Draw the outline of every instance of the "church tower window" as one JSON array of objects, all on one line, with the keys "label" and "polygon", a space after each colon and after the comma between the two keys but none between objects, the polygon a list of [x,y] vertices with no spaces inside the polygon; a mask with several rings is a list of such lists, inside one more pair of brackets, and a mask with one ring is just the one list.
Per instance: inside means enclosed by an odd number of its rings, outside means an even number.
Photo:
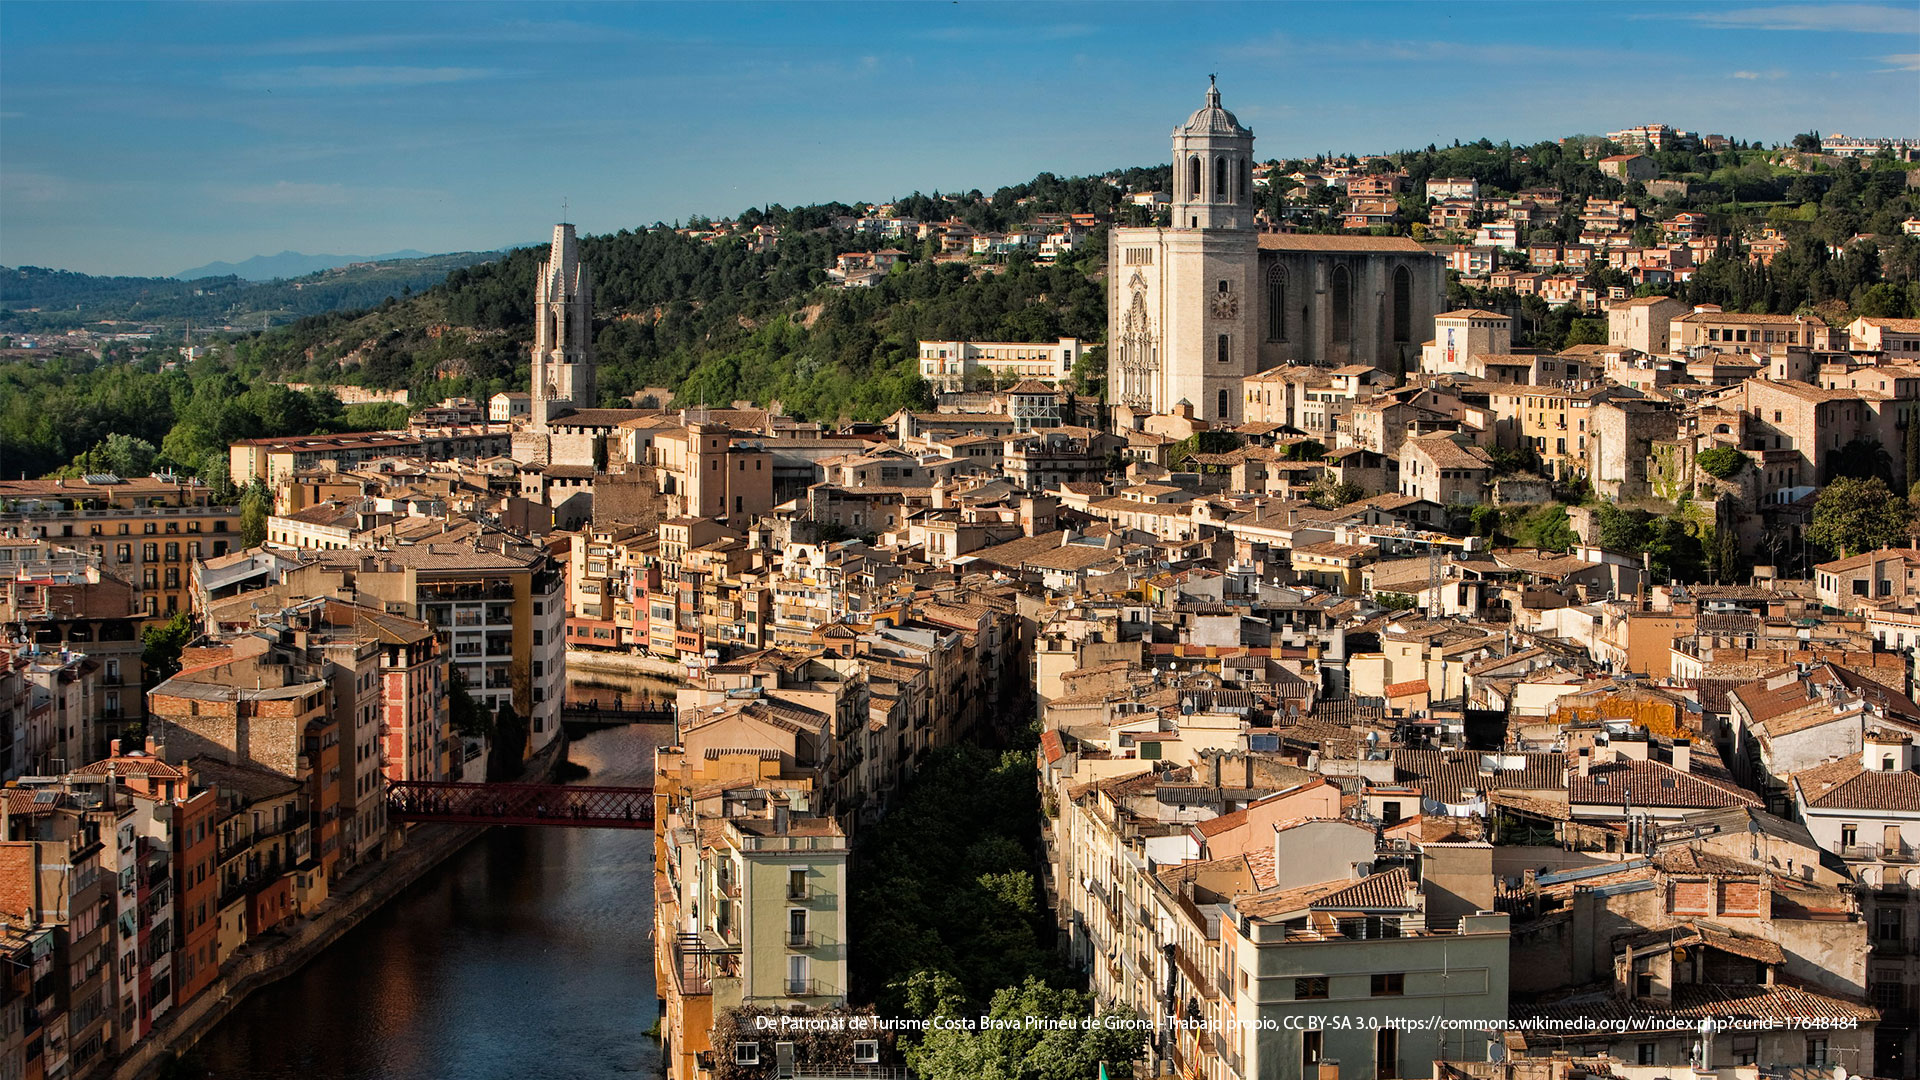
[{"label": "church tower window", "polygon": [[1196,154],[1189,159],[1189,173],[1187,189],[1189,199],[1196,202],[1202,197],[1201,160]]},{"label": "church tower window", "polygon": [[1216,420],[1224,421],[1230,419],[1230,400],[1229,391],[1223,388],[1218,391],[1217,410]]},{"label": "church tower window", "polygon": [[1392,283],[1392,340],[1397,343],[1410,343],[1412,322],[1411,307],[1411,290],[1410,273],[1404,265],[1394,269]]},{"label": "church tower window", "polygon": [[1337,345],[1347,345],[1351,343],[1352,324],[1351,311],[1351,284],[1349,272],[1345,266],[1335,266],[1331,276],[1331,343]]},{"label": "church tower window", "polygon": [[1216,200],[1223,201],[1227,199],[1228,173],[1226,158],[1216,158],[1214,174],[1215,180],[1215,188],[1214,195]]},{"label": "church tower window", "polygon": [[1217,337],[1216,348],[1216,361],[1223,364],[1230,362],[1230,335],[1220,333]]},{"label": "church tower window", "polygon": [[1286,275],[1284,267],[1276,261],[1269,268],[1267,274],[1267,340],[1277,342],[1286,340]]},{"label": "church tower window", "polygon": [[1250,201],[1252,189],[1250,174],[1250,162],[1243,159],[1241,163],[1240,176],[1240,201]]}]

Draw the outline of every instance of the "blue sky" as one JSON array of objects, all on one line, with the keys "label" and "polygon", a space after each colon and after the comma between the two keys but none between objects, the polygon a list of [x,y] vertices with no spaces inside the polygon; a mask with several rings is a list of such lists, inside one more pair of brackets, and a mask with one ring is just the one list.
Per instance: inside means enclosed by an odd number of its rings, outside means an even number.
[{"label": "blue sky", "polygon": [[1920,4],[1146,3],[654,4],[322,3],[228,4],[46,3],[0,2],[0,263],[153,275],[284,249],[347,254],[478,249],[538,240],[570,199],[572,219],[592,233],[773,202],[880,199],[905,192],[997,187],[1048,170],[1067,176],[1167,160],[1169,129],[1200,103],[1208,72],[1218,72],[1226,104],[1255,130],[1260,157],[1394,149],[1482,137],[1528,141],[1652,122],[1773,142],[1809,129],[1858,135],[1920,135]]}]

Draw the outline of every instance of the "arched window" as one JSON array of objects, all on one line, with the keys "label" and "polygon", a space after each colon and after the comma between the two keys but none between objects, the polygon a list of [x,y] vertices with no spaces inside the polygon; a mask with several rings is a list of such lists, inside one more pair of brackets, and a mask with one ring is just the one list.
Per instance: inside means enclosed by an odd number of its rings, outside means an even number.
[{"label": "arched window", "polygon": [[1190,156],[1187,192],[1189,200],[1197,201],[1202,197],[1203,191],[1201,176],[1201,162],[1199,156]]},{"label": "arched window", "polygon": [[1250,201],[1252,188],[1250,174],[1250,162],[1245,159],[1241,160],[1239,197],[1241,202]]},{"label": "arched window", "polygon": [[1229,391],[1223,388],[1218,391],[1218,407],[1216,419],[1222,421],[1231,419],[1230,410],[1230,398]]},{"label": "arched window", "polygon": [[1216,352],[1217,363],[1230,363],[1230,337],[1226,334],[1217,335]]},{"label": "arched window", "polygon": [[1227,197],[1227,169],[1226,160],[1222,157],[1218,157],[1215,162],[1214,171],[1215,188],[1214,193],[1215,199],[1224,201]]},{"label": "arched window", "polygon": [[1404,265],[1394,270],[1392,289],[1392,327],[1393,341],[1397,343],[1410,342],[1412,322],[1410,273]]},{"label": "arched window", "polygon": [[1331,276],[1331,343],[1337,345],[1350,344],[1352,327],[1351,310],[1351,286],[1349,272],[1345,266],[1335,266]]},{"label": "arched window", "polygon": [[1277,261],[1269,265],[1266,280],[1267,341],[1286,341],[1286,274],[1284,266]]}]

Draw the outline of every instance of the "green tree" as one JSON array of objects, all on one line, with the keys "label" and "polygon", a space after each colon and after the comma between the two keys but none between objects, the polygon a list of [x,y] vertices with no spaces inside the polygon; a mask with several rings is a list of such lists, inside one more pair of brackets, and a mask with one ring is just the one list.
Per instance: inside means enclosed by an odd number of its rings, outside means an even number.
[{"label": "green tree", "polygon": [[1741,577],[1743,560],[1738,532],[1737,509],[1734,499],[1724,498],[1716,499],[1716,516],[1714,530],[1714,576],[1720,583],[1734,583]]},{"label": "green tree", "polygon": [[1732,446],[1719,445],[1702,452],[1696,458],[1696,462],[1703,471],[1718,479],[1727,480],[1739,474],[1741,470],[1749,464],[1747,456]]},{"label": "green tree", "polygon": [[[995,993],[988,1015],[999,1023],[980,1031],[947,1027],[929,1031],[919,1046],[908,1049],[907,1058],[916,1072],[929,1080],[978,1080],[987,1076],[1004,1080],[1085,1080],[1098,1075],[1101,1064],[1112,1066],[1112,1075],[1129,1075],[1129,1064],[1142,1058],[1145,1046],[1143,1032],[1104,1026],[1105,1014],[1095,1014],[1090,995],[1051,987],[1038,979],[1030,979]],[[966,1015],[952,998],[945,999],[936,1015],[957,1020]],[[1046,1027],[1029,1024],[1030,1019],[1066,1022]]]},{"label": "green tree", "polygon": [[1908,488],[1920,482],[1920,416],[1910,413],[1906,421],[1904,435],[1905,480]]},{"label": "green tree", "polygon": [[1570,323],[1563,347],[1588,344],[1605,345],[1608,340],[1608,328],[1605,320],[1590,318],[1573,318]]},{"label": "green tree", "polygon": [[488,770],[489,778],[496,781],[509,780],[518,777],[525,764],[529,725],[517,712],[510,701],[503,701],[494,714],[492,743]]},{"label": "green tree", "polygon": [[449,717],[452,728],[458,734],[468,737],[486,737],[492,734],[494,717],[472,697],[462,666],[452,665],[448,688]]},{"label": "green tree", "polygon": [[1083,396],[1104,400],[1106,391],[1106,365],[1103,346],[1093,345],[1083,350],[1074,363],[1071,373],[1074,392]]},{"label": "green tree", "polygon": [[1336,480],[1329,476],[1322,476],[1308,488],[1307,497],[1310,502],[1323,509],[1336,509],[1366,497],[1365,489],[1351,482]]},{"label": "green tree", "polygon": [[1571,527],[1566,507],[1556,504],[1549,504],[1529,512],[1514,528],[1514,542],[1520,546],[1562,552],[1569,551],[1578,539]]},{"label": "green tree", "polygon": [[240,502],[241,514],[240,522],[242,546],[248,548],[260,546],[266,542],[268,519],[272,512],[272,501],[263,484],[256,480],[248,487]]},{"label": "green tree", "polygon": [[1893,467],[1891,457],[1879,440],[1869,437],[1858,437],[1850,440],[1829,456],[1826,468],[1829,480],[1846,477],[1859,479],[1872,478],[1891,481]]},{"label": "green tree", "polygon": [[340,426],[345,431],[367,431],[406,430],[411,412],[408,406],[394,402],[366,402],[345,407]]},{"label": "green tree", "polygon": [[1907,541],[1912,530],[1914,514],[1909,502],[1894,497],[1883,480],[1876,476],[1871,478],[1841,477],[1822,490],[1816,500],[1807,534],[1809,540],[1839,557],[1897,545]]},{"label": "green tree", "polygon": [[181,667],[180,658],[186,645],[193,637],[192,626],[187,612],[181,611],[176,613],[164,623],[147,627],[143,634],[143,650],[142,654],[143,684],[150,688],[177,673]]}]

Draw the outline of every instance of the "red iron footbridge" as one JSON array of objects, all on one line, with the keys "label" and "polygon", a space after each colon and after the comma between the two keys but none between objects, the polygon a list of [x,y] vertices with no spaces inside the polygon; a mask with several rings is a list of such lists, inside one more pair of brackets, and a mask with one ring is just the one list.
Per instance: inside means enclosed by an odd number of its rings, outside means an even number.
[{"label": "red iron footbridge", "polygon": [[579,786],[534,784],[403,781],[388,785],[388,813],[390,820],[456,824],[651,829],[654,823],[652,787]]}]

